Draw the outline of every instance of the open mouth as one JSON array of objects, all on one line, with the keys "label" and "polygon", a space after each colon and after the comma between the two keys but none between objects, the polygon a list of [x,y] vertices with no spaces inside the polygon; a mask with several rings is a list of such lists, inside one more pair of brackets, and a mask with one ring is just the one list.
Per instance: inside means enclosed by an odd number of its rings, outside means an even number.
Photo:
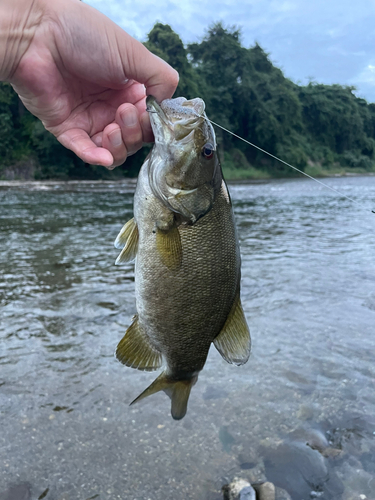
[{"label": "open mouth", "polygon": [[[180,99],[180,98],[163,101],[161,106],[153,96],[148,96],[146,100],[146,109],[148,113],[156,114],[158,119],[165,125],[172,130],[176,125],[191,128],[197,123],[197,120],[203,118],[204,106],[199,106],[203,108],[201,113],[193,107],[189,105],[183,105],[185,102],[190,104],[190,101]],[[151,121],[154,121],[156,117],[152,117]],[[164,106],[167,109],[163,109]]]}]

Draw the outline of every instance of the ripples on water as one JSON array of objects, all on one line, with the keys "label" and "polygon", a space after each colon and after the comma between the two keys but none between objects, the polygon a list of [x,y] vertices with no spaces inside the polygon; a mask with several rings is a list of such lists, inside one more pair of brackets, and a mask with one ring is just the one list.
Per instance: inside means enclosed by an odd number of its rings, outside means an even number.
[{"label": "ripples on water", "polygon": [[113,359],[113,352],[135,311],[133,265],[114,267],[117,252],[112,244],[120,228],[132,215],[133,183],[3,183],[0,189],[0,426],[0,493],[12,484],[29,483],[34,499],[47,490],[46,499],[130,498],[139,499],[220,499],[220,486],[238,474],[253,481],[268,479],[289,491],[294,500],[314,498],[350,500],[375,497],[375,335],[375,215],[370,214],[375,205],[375,177],[329,179],[325,181],[370,209],[367,213],[349,201],[307,180],[274,181],[261,184],[230,185],[240,236],[243,265],[242,296],[253,339],[253,353],[247,365],[241,368],[227,365],[213,349],[193,391],[187,416],[180,422],[171,421],[169,399],[161,393],[129,409],[128,405],[156,376],[123,367]]}]

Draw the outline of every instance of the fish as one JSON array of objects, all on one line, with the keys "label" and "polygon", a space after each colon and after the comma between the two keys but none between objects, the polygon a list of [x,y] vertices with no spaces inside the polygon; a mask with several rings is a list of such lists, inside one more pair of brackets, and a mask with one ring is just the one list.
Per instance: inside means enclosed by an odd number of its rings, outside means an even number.
[{"label": "fish", "polygon": [[165,100],[160,103],[152,96],[148,96],[146,103],[155,140],[154,146],[140,169],[134,197],[134,217],[124,225],[115,242],[115,247],[122,250],[115,263],[120,264],[135,259],[135,289],[137,314],[116,348],[116,358],[126,366],[145,371],[152,371],[165,367],[161,373],[131,404],[135,403],[159,391],[163,391],[171,398],[171,416],[178,421],[185,416],[191,390],[205,364],[212,342],[226,362],[241,365],[248,361],[251,348],[250,333],[240,300],[241,262],[239,244],[231,200],[219,161],[214,130],[205,113],[205,103],[200,97],[188,100],[183,97]]}]

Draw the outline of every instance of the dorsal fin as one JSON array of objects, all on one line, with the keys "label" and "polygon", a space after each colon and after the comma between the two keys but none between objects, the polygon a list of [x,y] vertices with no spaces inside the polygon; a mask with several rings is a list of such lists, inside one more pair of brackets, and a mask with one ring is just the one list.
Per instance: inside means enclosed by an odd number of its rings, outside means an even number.
[{"label": "dorsal fin", "polygon": [[162,366],[162,354],[154,348],[149,341],[148,337],[139,324],[138,317],[137,315],[133,318],[133,322],[127,330],[125,335],[119,343],[116,350],[116,356],[119,361],[125,365],[134,368],[145,371],[154,371]]},{"label": "dorsal fin", "polygon": [[249,358],[251,349],[251,343],[250,334],[241,304],[239,291],[230,312],[222,330],[214,340],[214,344],[216,348],[225,360],[229,363],[240,365],[245,364]]}]

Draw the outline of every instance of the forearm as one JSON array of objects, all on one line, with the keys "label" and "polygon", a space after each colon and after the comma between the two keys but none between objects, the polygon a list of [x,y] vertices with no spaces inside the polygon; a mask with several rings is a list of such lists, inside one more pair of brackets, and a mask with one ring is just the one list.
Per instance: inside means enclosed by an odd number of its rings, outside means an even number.
[{"label": "forearm", "polygon": [[43,0],[0,0],[0,81],[11,81],[13,75],[20,61],[27,50],[34,36],[36,30],[42,21],[44,9]]}]

